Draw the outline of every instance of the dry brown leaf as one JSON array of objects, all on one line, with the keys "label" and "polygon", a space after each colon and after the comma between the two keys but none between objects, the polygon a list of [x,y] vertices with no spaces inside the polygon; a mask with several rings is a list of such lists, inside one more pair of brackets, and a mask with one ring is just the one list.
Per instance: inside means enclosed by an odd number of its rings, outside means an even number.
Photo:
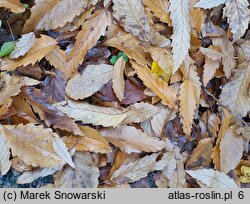
[{"label": "dry brown leaf", "polygon": [[106,83],[112,79],[113,70],[113,66],[111,65],[104,64],[100,64],[98,65],[90,65],[86,67],[82,73],[82,74],[77,73],[73,78],[69,80],[66,89],[66,94],[71,98],[75,100],[83,99],[88,97],[92,95],[96,92],[100,90]]},{"label": "dry brown leaf", "polygon": [[191,131],[193,122],[194,115],[196,108],[197,103],[198,105],[198,100],[196,96],[195,89],[195,87],[192,81],[187,79],[182,83],[182,84],[180,88],[180,94],[179,98],[180,102],[180,109],[179,109],[181,117],[181,121],[183,125],[183,130],[186,135],[186,136],[190,136]]},{"label": "dry brown leaf", "polygon": [[98,153],[102,153],[102,154],[111,152],[111,149],[107,140],[96,130],[87,126],[81,126],[80,128],[84,136],[70,136],[62,138],[66,145],[67,145],[68,149],[70,149],[75,146],[77,151],[86,151]]},{"label": "dry brown leaf", "polygon": [[139,40],[132,35],[130,34],[123,34],[117,37],[114,37],[104,42],[105,45],[108,46],[114,47],[124,52],[130,58],[134,60],[138,63],[142,65],[147,65],[151,66],[152,62],[149,58],[149,55],[143,50],[147,50],[146,49],[143,45],[142,46]]},{"label": "dry brown leaf", "polygon": [[123,126],[123,125],[117,128],[112,128],[102,129],[100,132],[102,136],[103,136],[110,142],[114,145],[118,147],[123,151],[129,154],[132,153],[139,153],[143,151],[146,152],[154,152],[162,150],[165,146],[164,142],[154,138],[149,134],[143,132],[139,129],[134,128],[136,127],[130,126]]},{"label": "dry brown leaf", "polygon": [[21,66],[26,66],[30,64],[34,65],[37,61],[39,61],[47,54],[52,50],[57,43],[57,41],[45,35],[41,35],[41,38],[37,38],[34,45],[32,47],[26,55],[17,59],[14,60],[8,59],[6,56],[3,60],[1,66],[1,70],[3,70],[12,71]]},{"label": "dry brown leaf", "polygon": [[32,32],[27,34],[22,35],[22,36],[17,43],[16,42],[15,48],[11,53],[9,56],[11,59],[15,59],[21,56],[23,56],[29,51],[36,41],[35,36],[36,35]]},{"label": "dry brown leaf", "polygon": [[78,127],[75,123],[75,121],[68,117],[60,111],[54,107],[45,94],[41,93],[42,92],[38,89],[32,88],[25,88],[27,89],[23,89],[22,93],[19,95],[22,97],[27,101],[27,103],[31,105],[33,110],[39,115],[41,119],[45,121],[46,124],[49,128],[52,124],[54,128],[58,128],[62,130],[66,130],[67,131],[72,132],[77,135],[82,135],[82,133]]},{"label": "dry brown leaf", "polygon": [[[71,159],[65,145],[59,138],[57,134],[53,133],[51,129],[44,129],[42,125],[37,126],[32,123],[26,125],[20,124],[18,126],[4,125],[0,127],[1,134],[5,137],[12,152],[13,156],[17,156],[23,160],[27,165],[31,165],[35,167],[39,166],[42,167],[50,167],[62,165],[66,162],[68,162],[73,166]],[[60,148],[60,151],[57,149]]]},{"label": "dry brown leaf", "polygon": [[17,157],[13,157],[15,158],[11,159],[11,167],[17,171],[19,172],[30,171],[34,168],[30,165],[26,165],[22,160]]},{"label": "dry brown leaf", "polygon": [[76,16],[80,15],[83,9],[87,7],[88,0],[60,0],[62,1],[58,1],[58,3],[53,6],[53,8],[48,11],[37,23],[35,27],[36,30],[52,30],[57,28],[58,27],[63,27],[68,22],[72,22],[75,16]]},{"label": "dry brown leaf", "polygon": [[62,72],[66,71],[64,69],[64,66],[65,68],[67,62],[65,61],[67,60],[66,53],[62,50],[61,50],[59,46],[56,45],[52,50],[52,51],[45,56],[46,60],[48,60],[52,66],[53,65],[56,68],[60,70]]},{"label": "dry brown leaf", "polygon": [[176,116],[176,115],[175,111],[172,111],[167,107],[160,104],[156,105],[156,106],[159,110],[159,112],[153,116],[154,117],[150,120],[152,129],[155,136],[160,138],[162,136],[165,126],[168,121],[173,120]]},{"label": "dry brown leaf", "polygon": [[209,167],[212,160],[211,156],[212,152],[213,145],[212,144],[212,139],[210,138],[207,138],[200,140],[196,148],[194,149],[192,154],[191,157],[187,160],[186,165],[187,168],[199,167],[201,166],[205,167]]},{"label": "dry brown leaf", "polygon": [[153,45],[157,45],[161,47],[165,47],[169,45],[170,41],[163,36],[162,36],[151,27],[148,20],[142,3],[141,0],[127,0],[125,1],[113,0],[114,5],[113,6],[113,15],[122,25],[126,31],[137,37],[141,40],[145,42],[149,43]]},{"label": "dry brown leaf", "polygon": [[10,157],[10,150],[7,144],[7,140],[0,134],[0,151],[1,149],[0,154],[0,170],[1,176],[5,175],[9,170],[11,166]]},{"label": "dry brown leaf", "polygon": [[232,128],[228,129],[222,137],[220,143],[220,170],[226,174],[231,170],[235,169],[239,163],[243,154],[243,140],[242,136],[237,135],[235,128],[236,127],[230,127]]},{"label": "dry brown leaf", "polygon": [[213,152],[211,156],[212,156],[214,165],[216,170],[220,170],[221,169],[220,165],[221,161],[220,154],[220,145],[222,136],[225,135],[226,131],[229,129],[231,122],[232,116],[230,115],[228,110],[224,108],[222,108],[221,124],[220,129],[218,135],[218,137],[216,141],[216,145],[213,149]]},{"label": "dry brown leaf", "polygon": [[0,3],[0,7],[4,7],[10,9],[10,11],[14,12],[15,13],[22,13],[26,10],[25,9],[22,4],[19,0],[1,0]]},{"label": "dry brown leaf", "polygon": [[55,187],[58,188],[96,188],[98,185],[98,178],[100,174],[98,169],[97,166],[98,160],[96,156],[90,153],[75,152],[74,156],[73,157],[73,161],[75,164],[76,168],[74,169],[69,166],[66,166],[61,170],[55,174],[54,175],[54,179]]},{"label": "dry brown leaf", "polygon": [[143,82],[144,84],[161,98],[164,105],[168,105],[170,108],[175,109],[177,108],[176,103],[177,99],[176,94],[177,96],[177,91],[172,87],[170,85],[169,87],[167,83],[163,81],[158,77],[154,74],[150,72],[150,70],[146,67],[141,66],[134,62],[131,62],[133,67],[136,71],[139,77]]},{"label": "dry brown leaf", "polygon": [[0,105],[1,105],[8,99],[13,96],[14,96],[18,95],[21,90],[22,85],[23,86],[36,85],[40,83],[39,81],[33,80],[26,77],[22,77],[14,75],[9,75],[8,73],[2,72],[0,75],[0,77],[3,77],[4,83],[5,84],[0,90],[0,96],[1,94],[0,101]]},{"label": "dry brown leaf", "polygon": [[124,76],[124,72],[126,64],[126,63],[123,57],[120,57],[117,61],[114,66],[112,80],[112,85],[114,92],[119,100],[120,101],[122,101],[124,96],[125,83]]},{"label": "dry brown leaf", "polygon": [[167,23],[170,25],[171,25],[171,22],[169,14],[169,5],[168,1],[164,0],[161,0],[156,3],[155,2],[154,0],[143,0],[143,4],[147,6],[154,14],[155,16],[159,18],[162,22]]},{"label": "dry brown leaf", "polygon": [[94,46],[100,37],[101,35],[105,35],[106,29],[106,27],[110,25],[111,23],[111,17],[110,13],[104,10],[100,10],[100,11],[95,13],[90,20],[86,21],[82,26],[82,30],[80,31],[76,37],[76,41],[72,51],[71,52],[68,58],[67,66],[64,69],[66,70],[62,73],[65,73],[65,77],[68,79],[72,77],[77,70],[78,65],[82,63],[87,52],[90,49]]},{"label": "dry brown leaf", "polygon": [[230,41],[229,40],[227,36],[223,36],[222,38],[214,38],[212,39],[214,47],[215,46],[219,46],[221,47],[221,51],[223,54],[222,58],[223,70],[227,78],[229,78],[230,77],[232,72],[236,67],[237,65],[235,57],[235,51],[233,45],[234,44]]}]

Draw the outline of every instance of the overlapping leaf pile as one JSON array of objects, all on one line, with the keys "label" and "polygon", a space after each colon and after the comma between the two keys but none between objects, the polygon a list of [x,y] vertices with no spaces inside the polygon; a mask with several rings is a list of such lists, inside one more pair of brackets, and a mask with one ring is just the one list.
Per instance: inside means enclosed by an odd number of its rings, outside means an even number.
[{"label": "overlapping leaf pile", "polygon": [[[23,173],[16,182],[20,184],[30,183],[41,177],[53,174],[54,182],[50,187],[191,187],[236,188],[250,183],[249,171],[250,167],[249,152],[250,129],[249,125],[250,97],[250,33],[248,29],[250,19],[249,4],[247,0],[112,0],[36,0],[32,1],[0,0],[2,24],[0,42],[2,46],[0,53],[1,58],[0,89],[0,171],[3,176],[12,168]],[[154,180],[153,184],[146,181],[149,176]]]}]

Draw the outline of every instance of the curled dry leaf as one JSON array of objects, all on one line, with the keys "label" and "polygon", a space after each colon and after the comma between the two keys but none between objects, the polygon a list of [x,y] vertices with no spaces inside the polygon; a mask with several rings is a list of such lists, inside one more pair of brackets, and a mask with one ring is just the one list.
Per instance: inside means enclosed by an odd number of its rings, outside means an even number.
[{"label": "curled dry leaf", "polygon": [[117,128],[112,128],[102,129],[100,132],[102,136],[103,136],[110,142],[114,145],[118,147],[123,151],[129,154],[132,153],[139,153],[143,151],[146,152],[154,152],[162,150],[165,146],[165,142],[159,140],[152,137],[152,135],[143,132],[139,129],[134,128],[136,127],[130,126],[123,126],[123,125]]}]

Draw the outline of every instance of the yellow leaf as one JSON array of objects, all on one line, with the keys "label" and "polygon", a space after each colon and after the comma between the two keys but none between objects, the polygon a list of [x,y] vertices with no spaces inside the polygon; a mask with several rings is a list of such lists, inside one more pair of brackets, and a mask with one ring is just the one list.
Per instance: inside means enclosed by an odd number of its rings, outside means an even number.
[{"label": "yellow leaf", "polygon": [[131,63],[133,67],[136,71],[139,77],[143,82],[144,84],[161,98],[163,103],[173,109],[176,109],[177,107],[176,103],[177,99],[177,91],[172,87],[167,84],[154,74],[151,73],[150,69],[149,69],[146,67],[141,66],[136,63],[132,61],[131,62]]}]

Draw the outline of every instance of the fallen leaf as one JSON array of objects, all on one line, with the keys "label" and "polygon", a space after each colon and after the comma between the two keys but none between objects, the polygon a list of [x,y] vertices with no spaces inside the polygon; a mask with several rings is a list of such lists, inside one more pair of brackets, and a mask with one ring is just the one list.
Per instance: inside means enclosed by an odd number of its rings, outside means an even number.
[{"label": "fallen leaf", "polygon": [[1,148],[0,155],[0,168],[1,176],[5,175],[9,170],[11,166],[10,157],[10,150],[7,144],[7,140],[0,134],[0,150]]},{"label": "fallen leaf", "polygon": [[65,166],[63,169],[54,174],[54,179],[55,187],[58,188],[96,188],[98,185],[98,178],[100,173],[97,167],[97,162],[96,155],[95,155],[88,153],[75,152],[74,156],[73,157],[73,161],[75,164],[76,168],[74,169],[69,166]]},{"label": "fallen leaf", "polygon": [[[0,129],[2,136],[4,136],[8,144],[11,149],[13,156],[17,156],[21,158],[27,165],[31,165],[35,167],[39,166],[42,167],[49,167],[58,166],[64,164],[63,158],[58,154],[54,148],[54,144],[60,146],[61,144],[56,142],[60,140],[57,134],[53,133],[51,129],[44,129],[42,125],[36,126],[34,124],[30,123],[26,125],[20,124],[18,126],[4,125],[1,126]],[[67,152],[67,148],[65,151],[61,145],[62,151]]]},{"label": "fallen leaf", "polygon": [[9,56],[11,59],[15,59],[21,57],[19,56],[24,56],[31,48],[35,43],[36,42],[35,35],[32,31],[31,33],[26,34],[22,35],[22,36],[16,44],[14,49]]},{"label": "fallen leaf", "polygon": [[100,90],[106,83],[112,79],[113,67],[113,66],[105,64],[102,64],[98,65],[90,65],[86,67],[82,73],[83,74],[76,74],[73,78],[69,80],[66,89],[66,94],[71,98],[75,100],[82,99],[86,98],[92,95],[96,92]]},{"label": "fallen leaf", "polygon": [[235,181],[225,174],[225,173],[213,170],[214,169],[201,169],[197,170],[186,170],[187,173],[194,178],[201,182],[205,187],[212,188],[238,188],[238,187]]},{"label": "fallen leaf", "polygon": [[26,10],[25,9],[22,4],[19,0],[1,0],[0,5],[0,7],[4,7],[10,9],[12,12],[17,13],[22,13]]},{"label": "fallen leaf", "polygon": [[165,143],[164,142],[154,138],[149,134],[143,132],[139,129],[134,128],[136,127],[130,126],[121,126],[117,128],[112,128],[102,129],[100,132],[102,136],[103,136],[110,142],[114,145],[118,147],[123,151],[129,154],[134,153],[139,153],[143,151],[146,152],[154,152],[159,151],[165,147]]}]

